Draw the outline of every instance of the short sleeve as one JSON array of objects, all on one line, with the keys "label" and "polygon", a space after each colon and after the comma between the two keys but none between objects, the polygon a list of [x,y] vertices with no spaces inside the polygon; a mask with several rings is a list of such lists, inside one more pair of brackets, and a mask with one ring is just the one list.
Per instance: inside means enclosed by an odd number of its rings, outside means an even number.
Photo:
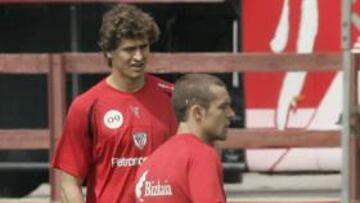
[{"label": "short sleeve", "polygon": [[88,135],[88,114],[90,109],[90,105],[86,105],[78,100],[74,100],[69,110],[66,118],[64,127],[62,135],[59,140],[57,146],[55,154],[53,160],[53,167],[64,171],[70,174],[85,179],[88,173],[89,164],[92,158],[91,136]]},{"label": "short sleeve", "polygon": [[221,168],[220,161],[215,152],[207,155],[202,153],[198,154],[199,156],[194,155],[192,160],[190,161],[188,177],[189,189],[191,199],[193,203],[225,203],[226,201],[225,192],[224,194],[222,179],[222,172]]}]

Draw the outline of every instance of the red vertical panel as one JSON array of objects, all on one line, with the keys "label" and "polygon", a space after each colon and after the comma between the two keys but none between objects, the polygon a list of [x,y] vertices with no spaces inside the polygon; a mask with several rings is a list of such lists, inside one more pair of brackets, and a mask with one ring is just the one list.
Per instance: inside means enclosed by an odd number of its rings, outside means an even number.
[{"label": "red vertical panel", "polygon": [[[284,0],[243,0],[243,51],[248,52],[271,52],[270,43],[274,35],[279,21],[283,6]],[[246,73],[244,77],[245,95],[245,100],[246,108],[269,108],[276,109],[279,95],[285,74],[286,73],[280,72],[274,73]],[[341,0],[318,0],[319,14],[319,22],[318,33],[316,37],[313,52],[327,52],[340,51],[340,22]],[[311,72],[307,73],[301,94],[306,96],[299,105],[303,105],[303,107],[310,107],[317,108],[325,94],[336,73],[328,70],[327,72]],[[296,52],[296,45],[299,33],[299,24],[301,17],[301,0],[291,0],[289,3],[289,29],[288,40],[285,47],[284,52]]]}]

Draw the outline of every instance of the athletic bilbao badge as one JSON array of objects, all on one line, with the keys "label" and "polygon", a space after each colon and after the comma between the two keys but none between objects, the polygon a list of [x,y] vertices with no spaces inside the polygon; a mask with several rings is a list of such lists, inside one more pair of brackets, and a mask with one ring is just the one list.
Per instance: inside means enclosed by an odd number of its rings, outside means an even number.
[{"label": "athletic bilbao badge", "polygon": [[137,132],[133,134],[133,140],[135,145],[138,149],[143,150],[147,142],[147,134],[144,132]]}]

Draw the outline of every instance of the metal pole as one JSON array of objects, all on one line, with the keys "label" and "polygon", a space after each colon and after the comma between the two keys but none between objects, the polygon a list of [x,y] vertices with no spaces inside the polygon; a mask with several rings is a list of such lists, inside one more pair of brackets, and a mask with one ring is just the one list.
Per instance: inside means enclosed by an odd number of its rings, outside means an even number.
[{"label": "metal pole", "polygon": [[342,158],[342,168],[341,172],[342,176],[342,186],[341,197],[342,203],[350,203],[350,188],[349,190],[350,182],[350,134],[350,103],[351,89],[350,85],[351,63],[350,42],[351,38],[351,0],[343,0],[342,3],[342,54],[343,86],[343,109],[342,132],[341,136]]},{"label": "metal pole", "polygon": [[[238,30],[238,21],[236,18],[233,22],[233,41],[233,53],[238,53],[238,45],[239,39]],[[237,72],[233,72],[232,75],[232,82],[233,88],[239,88],[239,73]]]},{"label": "metal pole", "polygon": [[[70,8],[70,44],[71,52],[78,52],[79,50],[79,39],[78,20],[78,10],[76,5],[71,5]],[[72,98],[76,97],[79,93],[79,84],[80,78],[79,74],[75,73],[73,73],[71,74],[72,86]]]},{"label": "metal pole", "polygon": [[49,163],[35,162],[1,162],[0,165],[0,171],[3,170],[11,170],[16,171],[21,170],[19,171],[30,170],[28,171],[37,170],[49,170],[50,165]]}]

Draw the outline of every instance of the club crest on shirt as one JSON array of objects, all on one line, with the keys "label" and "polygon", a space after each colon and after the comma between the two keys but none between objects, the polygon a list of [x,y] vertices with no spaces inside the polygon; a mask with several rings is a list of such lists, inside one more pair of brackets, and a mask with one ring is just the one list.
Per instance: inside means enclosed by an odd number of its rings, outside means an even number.
[{"label": "club crest on shirt", "polygon": [[147,141],[147,134],[144,132],[135,132],[133,135],[133,140],[135,145],[138,149],[143,150],[146,145]]},{"label": "club crest on shirt", "polygon": [[103,120],[105,126],[111,129],[116,129],[122,126],[124,119],[123,115],[120,111],[116,110],[109,110],[109,111],[105,113]]}]

